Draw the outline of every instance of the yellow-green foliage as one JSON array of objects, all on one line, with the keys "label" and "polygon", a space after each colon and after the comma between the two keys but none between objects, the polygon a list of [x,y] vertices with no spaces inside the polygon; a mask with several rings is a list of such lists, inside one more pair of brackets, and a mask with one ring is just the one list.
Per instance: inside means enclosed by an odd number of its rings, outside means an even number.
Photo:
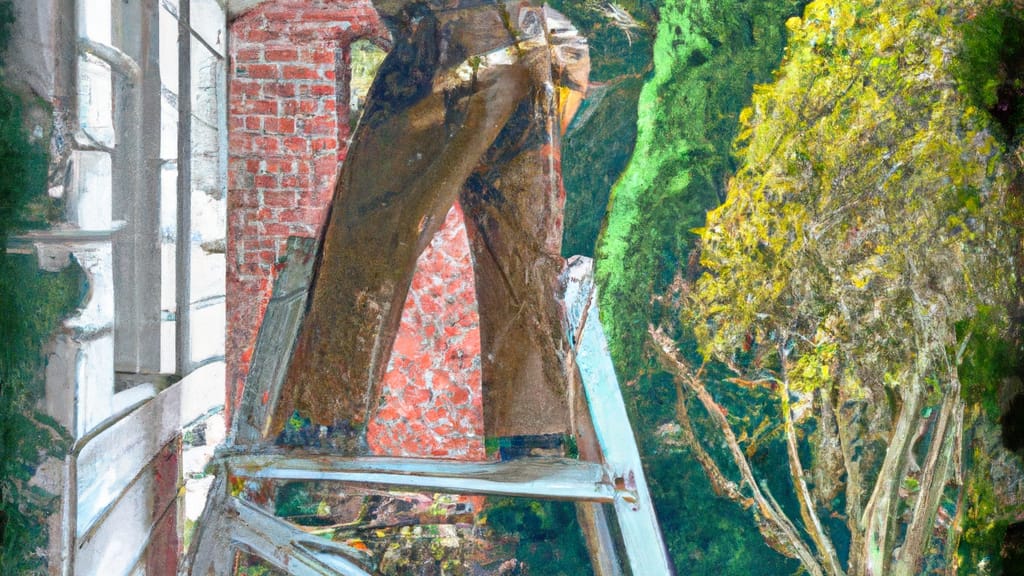
[{"label": "yellow-green foliage", "polygon": [[[957,26],[980,3],[908,0],[881,3],[862,1],[812,1],[803,17],[786,22],[792,37],[775,83],[757,86],[751,107],[741,113],[737,152],[743,165],[729,184],[725,204],[708,213],[706,226],[700,230],[706,273],[698,282],[689,312],[704,354],[728,359],[745,342],[773,343],[798,364],[789,374],[797,386],[813,387],[839,375],[852,382],[881,383],[886,372],[897,385],[913,374],[924,378],[956,344],[955,323],[971,316],[978,305],[1007,302],[1014,285],[1011,258],[1022,211],[1008,190],[1015,168],[992,131],[989,115],[969,104],[949,71],[962,42]],[[818,359],[825,345],[833,348],[839,366],[830,369]]]}]

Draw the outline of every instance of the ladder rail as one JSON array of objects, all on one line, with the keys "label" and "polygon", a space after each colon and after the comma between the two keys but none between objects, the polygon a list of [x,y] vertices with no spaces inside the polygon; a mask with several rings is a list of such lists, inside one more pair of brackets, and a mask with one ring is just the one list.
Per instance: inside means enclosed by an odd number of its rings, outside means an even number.
[{"label": "ladder rail", "polygon": [[[237,498],[231,498],[231,507],[238,515],[238,522],[231,523],[229,539],[235,548],[242,546],[276,567],[296,576],[371,576],[371,572],[364,570],[352,557],[360,556],[359,552],[346,546],[307,534],[249,503]],[[333,566],[317,556],[316,549],[331,552]]]},{"label": "ladder rail", "polygon": [[326,455],[313,455],[292,452],[284,455],[253,454],[229,456],[222,459],[230,475],[234,477],[302,481],[332,481],[411,489],[417,491],[465,494],[497,495],[561,500],[611,503],[617,498],[614,482],[601,465],[584,461],[560,458],[538,458],[499,462],[462,462],[449,460],[381,457],[346,457]]},{"label": "ladder rail", "polygon": [[673,573],[673,567],[663,540],[637,446],[602,326],[599,319],[597,288],[593,278],[593,262],[589,258],[575,257],[570,260],[565,275],[565,298],[571,341],[581,375],[593,426],[607,467],[617,483],[621,482],[626,490],[618,492],[632,494],[632,498],[615,498],[614,506],[628,560],[635,575],[668,575]]}]

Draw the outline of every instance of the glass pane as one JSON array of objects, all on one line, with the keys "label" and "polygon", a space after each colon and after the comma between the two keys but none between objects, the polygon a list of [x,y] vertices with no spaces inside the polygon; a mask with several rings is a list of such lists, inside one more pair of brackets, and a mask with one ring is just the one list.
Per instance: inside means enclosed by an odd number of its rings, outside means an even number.
[{"label": "glass pane", "polygon": [[109,153],[98,151],[74,151],[75,167],[77,171],[77,186],[72,190],[73,194],[68,203],[68,214],[70,222],[82,230],[109,230],[112,225],[112,161]]},{"label": "glass pane", "polygon": [[78,60],[78,87],[77,94],[79,125],[87,137],[106,147],[114,147],[115,135],[113,123],[113,90],[112,83],[113,77],[109,65],[90,55],[83,55]]},{"label": "glass pane", "polygon": [[160,137],[161,141],[160,152],[160,159],[165,160],[176,161],[178,158],[178,147],[179,113],[176,103],[176,96],[165,92],[161,100],[161,130]]},{"label": "glass pane", "polygon": [[[226,202],[224,170],[224,133],[226,121],[224,114],[223,60],[215,55],[193,35],[191,42],[191,129],[190,140],[191,164],[191,218],[188,242],[190,247],[191,358],[195,363],[224,355],[225,293]],[[196,10],[200,3],[193,2],[193,24],[200,21]]]},{"label": "glass pane", "polygon": [[175,15],[169,12],[165,6],[159,12],[159,37],[160,72],[162,88],[175,95],[179,94],[178,71],[179,50],[178,37],[178,21]]},{"label": "glass pane", "polygon": [[351,127],[355,126],[361,113],[367,94],[378,69],[386,55],[385,51],[368,40],[358,40],[350,46],[350,71],[349,119]]},{"label": "glass pane", "polygon": [[111,44],[112,21],[111,0],[78,0],[75,12],[78,18],[78,31],[81,36],[97,42]]},{"label": "glass pane", "polygon": [[[224,329],[225,323],[225,303],[223,297],[219,297],[210,301],[193,304],[191,308],[191,351],[192,361],[196,363],[219,357],[223,357],[225,349]],[[195,259],[192,266],[196,265]]]},{"label": "glass pane", "polygon": [[224,55],[226,17],[222,6],[224,0],[191,0],[190,7],[190,20],[191,28],[210,46],[220,55]]},{"label": "glass pane", "polygon": [[183,532],[184,538],[184,549],[188,549],[194,528],[205,507],[208,493],[213,483],[214,476],[206,473],[206,467],[213,457],[214,449],[224,441],[226,435],[224,413],[220,412],[202,420],[183,430],[182,461],[182,475],[185,487],[184,502],[185,527]]},{"label": "glass pane", "polygon": [[219,97],[223,60],[208,50],[206,46],[193,36],[191,44],[191,94],[192,114],[201,121],[215,127],[217,120],[217,110],[221,101]]},{"label": "glass pane", "polygon": [[161,362],[160,369],[162,373],[173,373],[175,369],[176,351],[176,311],[177,277],[176,254],[177,222],[177,166],[175,162],[166,162],[161,166],[160,181],[160,232],[161,266]]}]

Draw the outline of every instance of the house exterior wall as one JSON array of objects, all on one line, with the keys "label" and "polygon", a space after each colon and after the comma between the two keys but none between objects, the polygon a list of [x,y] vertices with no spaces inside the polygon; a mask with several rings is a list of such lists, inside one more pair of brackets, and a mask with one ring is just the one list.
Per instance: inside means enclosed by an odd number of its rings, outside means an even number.
[{"label": "house exterior wall", "polygon": [[[363,38],[387,46],[388,34],[369,1],[279,0],[263,3],[229,23],[229,147],[227,329],[228,398],[237,406],[260,324],[289,236],[318,236],[351,135],[349,113],[350,45]],[[479,458],[483,456],[482,417],[480,402],[479,324],[469,250],[461,211],[453,207],[445,225],[420,259],[385,382],[385,400],[368,427],[370,448],[378,454]],[[367,257],[373,257],[372,247],[367,247]]]},{"label": "house exterior wall", "polygon": [[[58,497],[47,523],[46,569],[49,574],[175,574],[180,553],[178,517],[181,427],[204,417],[223,403],[224,366],[215,350],[203,357],[203,365],[175,365],[173,344],[168,352],[152,345],[147,363],[116,364],[117,348],[136,340],[134,333],[158,343],[158,323],[127,322],[116,306],[143,293],[148,319],[164,317],[173,330],[182,308],[160,310],[161,276],[173,286],[198,285],[197,279],[162,266],[156,253],[161,232],[156,213],[168,208],[172,224],[181,207],[175,205],[177,169],[188,161],[178,155],[177,143],[192,151],[193,178],[182,181],[180,188],[213,198],[218,192],[203,184],[223,176],[222,163],[201,163],[207,140],[216,142],[226,123],[214,111],[222,109],[205,76],[222,78],[224,9],[221,0],[142,0],[126,3],[103,0],[14,0],[15,19],[5,80],[32,91],[28,113],[32,133],[50,136],[50,162],[47,194],[63,209],[50,230],[31,230],[7,239],[21,254],[36,254],[42,270],[56,271],[73,264],[81,269],[88,287],[79,305],[46,346],[45,393],[35,408],[68,430],[68,449],[55,448],[35,471],[30,484]],[[179,235],[173,227],[165,236],[171,246],[197,244],[209,228],[223,239],[224,225],[200,223]],[[179,111],[206,122],[202,131],[182,132]],[[178,60],[184,44],[200,45],[209,57]],[[196,79],[193,91],[183,91],[179,71]],[[222,333],[223,321],[205,327],[212,341]],[[143,245],[145,257],[135,258],[124,246]],[[216,268],[202,276],[216,289]],[[189,6],[196,17],[193,27],[187,24]],[[171,368],[158,373],[164,354]],[[161,179],[154,166],[171,175]]]}]

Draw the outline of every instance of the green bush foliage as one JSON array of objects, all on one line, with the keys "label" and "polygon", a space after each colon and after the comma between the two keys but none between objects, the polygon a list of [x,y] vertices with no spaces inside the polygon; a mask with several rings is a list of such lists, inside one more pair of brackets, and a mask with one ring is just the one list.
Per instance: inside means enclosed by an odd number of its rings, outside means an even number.
[{"label": "green bush foliage", "polygon": [[626,373],[634,375],[643,364],[643,349],[647,326],[659,309],[651,295],[664,294],[677,275],[685,268],[694,238],[690,230],[703,224],[705,211],[719,203],[728,177],[736,167],[731,153],[739,112],[748,103],[755,83],[768,81],[780,59],[785,41],[784,20],[798,12],[803,3],[769,1],[698,3],[669,0],[661,5],[654,50],[654,71],[640,96],[637,143],[630,164],[613,191],[608,221],[598,249],[598,277],[602,291],[602,315],[615,356]]},{"label": "green bush foliage", "polygon": [[58,497],[28,483],[46,456],[62,458],[71,443],[70,435],[61,425],[38,410],[37,405],[43,394],[43,348],[62,318],[82,299],[80,269],[70,267],[59,273],[39,272],[34,257],[0,253],[0,400],[0,546],[0,574],[33,574],[44,571],[48,517],[60,511]]},{"label": "green bush foliage", "polygon": [[954,72],[962,90],[970,97],[975,106],[987,110],[998,122],[1008,143],[1019,144],[1024,136],[1024,13],[1013,0],[1005,0],[986,7],[965,23],[963,32],[964,42]]},{"label": "green bush foliage", "polygon": [[[38,410],[37,405],[43,394],[43,348],[60,322],[81,299],[83,287],[79,268],[71,267],[57,274],[39,271],[34,257],[7,253],[7,240],[15,232],[40,224],[36,204],[45,194],[47,155],[41,144],[30,139],[22,118],[23,98],[8,88],[0,74],[0,574],[32,574],[46,572],[47,519],[59,510],[58,496],[28,483],[46,456],[63,457],[72,439],[61,425]],[[13,7],[9,0],[0,3],[0,55],[7,44],[13,19]]]}]

